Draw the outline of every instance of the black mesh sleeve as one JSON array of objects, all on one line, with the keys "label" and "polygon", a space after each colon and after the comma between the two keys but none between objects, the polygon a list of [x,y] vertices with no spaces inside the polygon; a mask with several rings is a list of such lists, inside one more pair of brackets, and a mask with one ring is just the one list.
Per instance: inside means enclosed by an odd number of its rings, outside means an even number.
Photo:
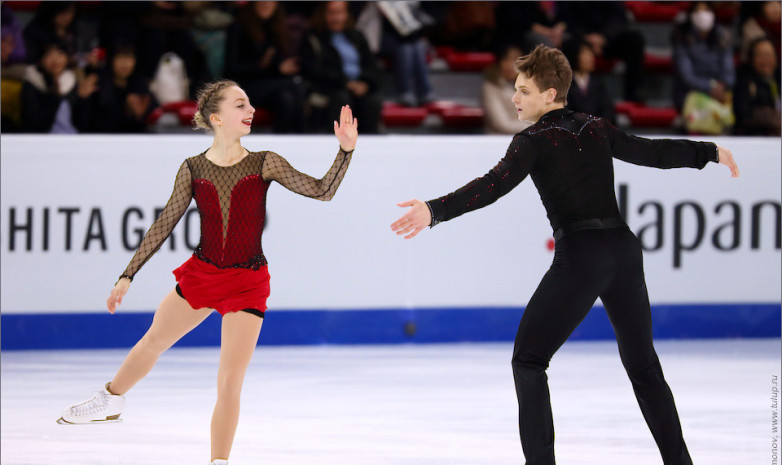
[{"label": "black mesh sleeve", "polygon": [[183,162],[177,174],[172,194],[163,210],[145,235],[139,247],[121,277],[127,277],[132,279],[139,270],[163,244],[187,209],[192,199],[192,176],[187,162]]},{"label": "black mesh sleeve", "polygon": [[323,178],[317,179],[296,170],[281,156],[273,152],[267,152],[262,169],[262,176],[264,180],[278,182],[290,191],[319,200],[328,201],[333,198],[346,172],[352,156],[352,151],[348,153],[340,149],[334,162]]}]

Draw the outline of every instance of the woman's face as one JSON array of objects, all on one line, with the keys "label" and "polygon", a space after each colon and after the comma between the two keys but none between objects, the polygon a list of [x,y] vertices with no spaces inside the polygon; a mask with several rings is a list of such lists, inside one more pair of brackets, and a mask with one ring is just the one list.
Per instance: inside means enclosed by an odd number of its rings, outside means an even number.
[{"label": "woman's face", "polygon": [[706,2],[698,2],[694,7],[690,15],[690,19],[695,29],[704,34],[710,31],[714,25],[715,15]]},{"label": "woman's face", "polygon": [[765,40],[755,45],[752,63],[752,67],[761,75],[765,77],[773,76],[773,74],[777,66],[777,59],[775,49],[770,41]]},{"label": "woman's face", "polygon": [[595,55],[590,46],[581,46],[578,56],[578,71],[585,73],[590,73],[594,71],[595,67]]},{"label": "woman's face", "polygon": [[763,18],[769,22],[776,23],[780,23],[780,16],[782,9],[779,1],[770,1],[764,3],[761,10]]},{"label": "woman's face", "polygon": [[47,73],[57,77],[67,68],[68,62],[68,57],[65,52],[57,48],[51,48],[41,57],[41,66]]},{"label": "woman's face", "polygon": [[264,20],[268,20],[273,16],[276,11],[277,7],[277,1],[258,1],[254,3],[255,11],[258,17]]},{"label": "woman's face", "polygon": [[0,51],[2,56],[2,63],[5,63],[10,57],[13,52],[15,43],[14,40],[14,35],[10,34],[3,35],[0,47]]},{"label": "woman's face", "polygon": [[250,133],[255,109],[250,104],[249,99],[244,91],[240,87],[233,86],[223,91],[223,99],[220,104],[218,113],[214,115],[210,116],[212,126],[216,133],[221,132],[229,137],[240,137]]},{"label": "woman's face", "polygon": [[345,30],[348,20],[348,12],[347,3],[343,1],[333,1],[328,3],[325,13],[327,26],[330,32],[341,32]]},{"label": "woman's face", "polygon": [[56,28],[67,28],[73,22],[75,15],[75,6],[71,5],[66,9],[55,15],[53,19],[53,23]]},{"label": "woman's face", "polygon": [[112,62],[112,68],[115,77],[125,79],[132,75],[135,68],[136,62],[135,55],[128,53],[120,53],[115,55]]}]

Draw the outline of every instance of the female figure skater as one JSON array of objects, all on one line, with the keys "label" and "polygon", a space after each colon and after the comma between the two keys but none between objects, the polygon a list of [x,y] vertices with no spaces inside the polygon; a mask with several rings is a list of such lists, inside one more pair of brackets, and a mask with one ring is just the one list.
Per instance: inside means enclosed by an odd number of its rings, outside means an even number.
[{"label": "female figure skater", "polygon": [[687,167],[702,168],[710,161],[728,165],[734,178],[740,174],[730,151],[714,144],[681,140],[651,140],[624,134],[601,118],[573,112],[564,107],[572,73],[566,58],[559,50],[539,45],[532,53],[515,61],[518,74],[513,99],[520,119],[535,123],[514,136],[506,155],[490,172],[448,195],[426,202],[411,200],[397,205],[412,208],[391,225],[392,230],[409,240],[423,229],[490,204],[513,189],[530,174],[547,211],[556,242],[553,263],[530,300],[522,316],[515,342],[512,365],[519,406],[520,437],[527,465],[554,465],[554,431],[546,372],[550,359],[584,318],[598,297],[602,300],[617,337],[621,359],[631,381],[640,407],[666,465],[691,465],[674,402],[653,346],[650,306],[643,274],[641,246],[620,215],[615,196],[612,157],[636,164],[661,168]]},{"label": "female figure skater", "polygon": [[269,293],[269,276],[261,245],[265,213],[266,192],[274,180],[293,192],[324,201],[332,199],[347,170],[357,139],[357,122],[348,106],[342,107],[339,122],[333,122],[340,148],[333,165],[321,180],[296,171],[281,155],[268,151],[250,152],[241,145],[240,138],[250,133],[254,110],[245,92],[232,81],[219,81],[205,86],[200,93],[195,121],[198,127],[215,132],[212,146],[202,154],[186,159],[177,172],[173,193],[163,211],[146,234],[138,250],[112,290],[106,303],[111,314],[118,308],[134,276],[145,262],[158,250],[187,209],[192,199],[196,201],[201,220],[201,240],[192,257],[174,272],[178,285],[162,301],[147,332],[133,348],[112,380],[92,398],[67,408],[58,422],[68,424],[101,423],[119,420],[124,403],[124,395],[149,372],[161,354],[206,318],[214,308],[222,315],[221,344],[217,398],[211,424],[211,464],[226,464],[238,422],[240,394],[245,372],[257,343]]}]

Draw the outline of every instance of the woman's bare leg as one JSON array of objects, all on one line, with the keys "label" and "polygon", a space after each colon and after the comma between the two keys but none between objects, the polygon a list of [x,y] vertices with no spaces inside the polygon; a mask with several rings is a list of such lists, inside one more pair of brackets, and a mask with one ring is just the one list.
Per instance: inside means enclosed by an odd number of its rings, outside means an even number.
[{"label": "woman's bare leg", "polygon": [[240,405],[240,396],[245,373],[255,349],[259,337],[263,319],[250,313],[242,311],[223,315],[221,334],[221,348],[217,386],[217,399],[211,423],[211,454],[212,460],[220,458],[228,460],[238,422]]},{"label": "woman's bare leg", "polygon": [[188,303],[173,290],[163,299],[155,313],[152,324],[147,332],[132,349],[109,385],[109,389],[112,394],[122,395],[128,391],[150,371],[161,354],[186,334],[201,323],[210,314],[211,309],[204,308],[197,310],[192,309]]}]

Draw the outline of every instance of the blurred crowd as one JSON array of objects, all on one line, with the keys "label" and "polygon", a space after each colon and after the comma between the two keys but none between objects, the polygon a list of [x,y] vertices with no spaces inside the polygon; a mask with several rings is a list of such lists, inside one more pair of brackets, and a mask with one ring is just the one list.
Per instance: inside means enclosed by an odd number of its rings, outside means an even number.
[{"label": "blurred crowd", "polygon": [[[625,2],[418,2],[414,1],[330,2],[210,2],[206,1],[102,2],[43,1],[23,10],[17,2],[2,2],[2,132],[47,133],[142,133],[150,130],[150,115],[161,105],[192,100],[199,86],[215,78],[235,79],[245,90],[254,106],[270,113],[273,133],[327,133],[341,105],[349,104],[361,122],[361,133],[384,132],[382,113],[384,102],[406,107],[428,106],[438,98],[449,98],[433,87],[431,63],[435,47],[447,47],[456,51],[494,53],[494,63],[485,68],[481,99],[486,133],[511,134],[523,129],[510,99],[514,91],[514,61],[540,43],[563,49],[574,71],[567,107],[616,121],[615,104],[599,65],[608,62],[622,63],[620,99],[643,106],[645,79],[653,79],[644,71],[645,37],[631,18]],[[780,1],[760,2],[675,2],[682,10],[668,33],[673,65],[670,103],[682,116],[689,132],[780,136]]]}]

